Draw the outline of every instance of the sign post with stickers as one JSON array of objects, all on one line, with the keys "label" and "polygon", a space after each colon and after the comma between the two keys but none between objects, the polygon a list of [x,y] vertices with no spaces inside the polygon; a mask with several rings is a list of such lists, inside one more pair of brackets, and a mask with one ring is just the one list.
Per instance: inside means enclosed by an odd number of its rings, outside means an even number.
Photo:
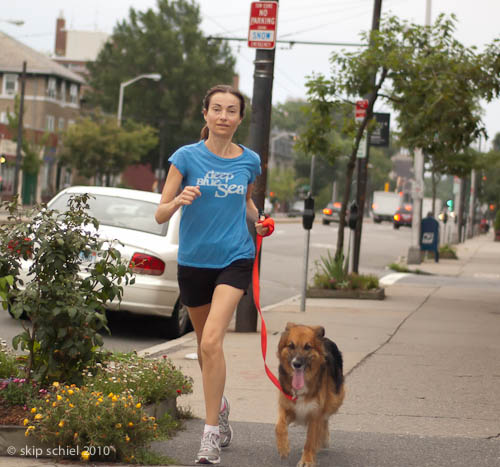
[{"label": "sign post with stickers", "polygon": [[278,2],[274,1],[259,1],[251,3],[250,19],[248,39],[248,46],[252,48],[263,49],[274,49],[276,45],[277,16],[278,12]]}]

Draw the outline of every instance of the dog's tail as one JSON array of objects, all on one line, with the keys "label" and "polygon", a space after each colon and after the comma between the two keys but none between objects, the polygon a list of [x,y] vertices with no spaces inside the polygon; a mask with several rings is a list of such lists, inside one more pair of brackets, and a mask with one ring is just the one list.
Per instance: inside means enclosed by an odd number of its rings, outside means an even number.
[{"label": "dog's tail", "polygon": [[327,365],[328,365],[329,372],[335,384],[336,393],[338,394],[340,392],[342,385],[344,381],[343,370],[343,360],[342,355],[335,342],[325,337],[323,340],[326,356]]}]

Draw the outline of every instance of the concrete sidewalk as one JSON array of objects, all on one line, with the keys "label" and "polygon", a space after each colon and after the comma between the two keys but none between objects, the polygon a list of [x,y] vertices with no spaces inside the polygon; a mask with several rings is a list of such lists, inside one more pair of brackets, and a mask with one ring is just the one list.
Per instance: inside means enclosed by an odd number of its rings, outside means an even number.
[{"label": "concrete sidewalk", "polygon": [[[466,456],[487,439],[500,437],[500,399],[498,395],[500,380],[500,245],[490,234],[474,238],[456,246],[459,260],[427,261],[410,269],[419,269],[434,275],[401,274],[388,281],[385,300],[307,299],[305,312],[300,312],[300,301],[298,297],[267,308],[263,312],[268,332],[268,366],[277,374],[276,348],[280,335],[288,321],[324,326],[328,337],[336,341],[344,356],[347,396],[343,406],[330,422],[336,440],[333,448],[323,452],[319,458],[322,465],[403,465],[470,466],[500,465],[500,442],[494,441],[484,446],[486,463],[471,463]],[[231,419],[236,432],[235,444],[223,452],[223,466],[258,466],[295,465],[303,442],[303,432],[291,436],[292,451],[290,463],[284,463],[277,457],[273,432],[277,411],[277,391],[264,372],[260,333],[235,333],[233,324],[225,339],[227,370],[226,394],[231,403]],[[191,334],[148,350],[150,356],[168,355],[184,373],[194,378],[193,394],[180,398],[177,405],[190,409],[196,418],[187,422],[187,430],[179,433],[173,440],[155,443],[154,449],[175,459],[182,465],[192,465],[204,419],[203,393],[198,362],[192,358],[196,351],[196,338]],[[403,447],[397,464],[383,457],[393,454],[395,440],[410,436],[412,447],[428,435],[447,442],[434,455],[446,457],[441,461],[411,461],[421,455]],[[27,467],[41,464],[56,465],[51,461],[0,457],[0,465]],[[351,445],[362,436],[379,436],[370,451],[370,460],[362,460],[367,440],[354,449]],[[453,463],[445,459],[454,453],[460,458]],[[344,449],[349,462],[340,462]],[[249,439],[254,449],[249,453]]]}]

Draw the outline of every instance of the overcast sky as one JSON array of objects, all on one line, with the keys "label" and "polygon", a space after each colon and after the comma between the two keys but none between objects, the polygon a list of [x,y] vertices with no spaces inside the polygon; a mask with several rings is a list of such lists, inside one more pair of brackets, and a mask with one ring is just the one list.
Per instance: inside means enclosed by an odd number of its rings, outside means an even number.
[{"label": "overcast sky", "polygon": [[[56,19],[62,11],[69,29],[82,30],[97,30],[111,33],[117,21],[127,18],[130,6],[140,11],[156,7],[156,0],[45,0],[16,0],[0,13],[0,30],[12,36],[37,50],[52,53],[54,48]],[[367,31],[371,26],[374,0],[279,0],[278,39],[325,42],[360,43],[360,31]],[[331,52],[342,47],[311,45],[293,45],[280,44],[276,52],[273,103],[283,102],[290,98],[305,98],[305,78],[312,73],[329,73],[328,59]],[[458,20],[456,38],[468,46],[476,45],[480,51],[484,45],[500,37],[500,0],[432,0],[431,15],[433,22],[439,13],[454,13]],[[207,35],[246,38],[248,34],[250,0],[196,0],[200,6],[203,20],[202,29]],[[382,0],[382,15],[390,13],[419,24],[425,24],[426,0]],[[255,57],[255,49],[249,49],[245,42],[230,42],[237,57],[237,71],[240,76],[240,86],[243,92],[251,97],[253,88],[253,61]],[[490,139],[500,130],[500,100],[485,106],[484,120]],[[24,20],[25,24],[19,28],[4,22],[8,19]],[[389,111],[389,108],[377,107],[376,111]]]}]

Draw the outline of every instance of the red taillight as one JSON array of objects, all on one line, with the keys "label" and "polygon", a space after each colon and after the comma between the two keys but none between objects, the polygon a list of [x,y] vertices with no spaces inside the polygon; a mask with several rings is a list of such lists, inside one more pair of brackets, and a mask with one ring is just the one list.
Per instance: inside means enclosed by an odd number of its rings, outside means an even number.
[{"label": "red taillight", "polygon": [[323,210],[323,214],[327,215],[331,215],[332,213],[332,209],[328,208],[324,208]]},{"label": "red taillight", "polygon": [[160,275],[164,273],[165,267],[165,263],[160,259],[156,257],[149,255],[141,253],[134,253],[134,254],[130,262],[129,267],[134,273],[139,274],[156,275]]},{"label": "red taillight", "polygon": [[399,214],[395,214],[394,216],[394,220],[398,222],[401,220],[401,215]]},{"label": "red taillight", "polygon": [[338,209],[342,208],[341,207],[341,203],[340,202],[337,202],[333,203],[333,206]]}]

